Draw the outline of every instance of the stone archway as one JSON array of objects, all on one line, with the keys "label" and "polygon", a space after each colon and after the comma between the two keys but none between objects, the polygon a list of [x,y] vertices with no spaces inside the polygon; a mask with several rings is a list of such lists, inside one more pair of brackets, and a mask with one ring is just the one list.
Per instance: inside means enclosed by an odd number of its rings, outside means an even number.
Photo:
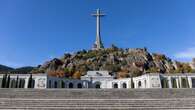
[{"label": "stone archway", "polygon": [[122,86],[122,88],[127,88],[127,84],[125,83],[123,83]]},{"label": "stone archway", "polygon": [[138,84],[138,88],[141,88],[142,86],[141,81],[139,81]]},{"label": "stone archway", "polygon": [[71,83],[73,82],[69,83],[69,88],[73,88],[73,83]]},{"label": "stone archway", "polygon": [[52,83],[50,79],[49,82],[49,88],[52,88]]},{"label": "stone archway", "polygon": [[114,83],[113,88],[118,88],[118,84],[116,83]]},{"label": "stone archway", "polygon": [[195,78],[192,78],[192,88],[195,88]]},{"label": "stone archway", "polygon": [[181,80],[181,87],[184,88],[189,88],[188,79],[186,77],[182,77]]},{"label": "stone archway", "polygon": [[94,84],[96,89],[100,89],[101,87],[101,83],[99,82],[95,82],[95,84]]},{"label": "stone archway", "polygon": [[95,88],[99,89],[100,88],[100,84],[96,84]]},{"label": "stone archway", "polygon": [[161,82],[162,88],[169,88],[168,81],[166,78],[162,78],[164,79],[161,79]]},{"label": "stone archway", "polygon": [[78,83],[77,86],[77,88],[82,88],[82,84],[80,83]]},{"label": "stone archway", "polygon": [[54,83],[54,88],[57,88],[58,86],[58,84],[56,80]]},{"label": "stone archway", "polygon": [[177,82],[175,78],[171,78],[172,88],[177,88]]},{"label": "stone archway", "polygon": [[65,88],[65,83],[62,79],[61,84],[61,88]]}]

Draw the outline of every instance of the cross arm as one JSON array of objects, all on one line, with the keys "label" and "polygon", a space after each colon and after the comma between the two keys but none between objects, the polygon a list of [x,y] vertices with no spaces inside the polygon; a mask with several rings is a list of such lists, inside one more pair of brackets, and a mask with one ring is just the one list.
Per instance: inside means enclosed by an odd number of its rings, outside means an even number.
[{"label": "cross arm", "polygon": [[90,14],[93,16],[101,16],[102,17],[107,15],[104,14]]}]

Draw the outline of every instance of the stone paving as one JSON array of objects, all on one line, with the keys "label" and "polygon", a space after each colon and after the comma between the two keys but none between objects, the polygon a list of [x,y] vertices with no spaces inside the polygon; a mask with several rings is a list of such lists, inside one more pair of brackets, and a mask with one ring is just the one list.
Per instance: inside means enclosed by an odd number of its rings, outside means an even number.
[{"label": "stone paving", "polygon": [[167,109],[182,109],[180,110],[188,109],[195,110],[195,89],[41,89],[43,90],[37,89],[0,89],[0,109],[24,109],[51,110],[55,109],[59,110],[63,109],[70,110],[92,110],[90,109],[97,110],[130,110],[128,109],[135,110],[149,110],[154,109],[152,110]]}]

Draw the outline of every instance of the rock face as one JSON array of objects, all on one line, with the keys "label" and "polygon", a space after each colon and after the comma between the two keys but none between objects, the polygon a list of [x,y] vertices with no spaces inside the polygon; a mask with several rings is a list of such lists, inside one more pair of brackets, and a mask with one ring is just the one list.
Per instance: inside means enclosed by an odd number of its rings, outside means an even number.
[{"label": "rock face", "polygon": [[41,67],[41,68],[46,70],[49,71],[56,70],[60,68],[63,64],[64,63],[60,60],[56,58],[48,62],[45,62]]},{"label": "rock face", "polygon": [[173,61],[169,58],[162,54],[158,54],[154,53],[152,54],[148,52],[146,48],[142,49],[141,48],[131,49],[122,49],[118,48],[115,46],[111,47],[113,48],[109,48],[101,50],[91,50],[87,51],[85,50],[72,54],[66,54],[61,58],[56,58],[50,61],[48,61],[36,69],[31,73],[42,72],[52,73],[52,76],[63,77],[65,76],[71,78],[78,78],[82,75],[86,75],[86,71],[93,70],[107,70],[112,73],[118,78],[121,78],[133,76],[137,76],[145,73],[156,72],[166,73],[185,72],[192,72],[192,69],[189,64]]}]

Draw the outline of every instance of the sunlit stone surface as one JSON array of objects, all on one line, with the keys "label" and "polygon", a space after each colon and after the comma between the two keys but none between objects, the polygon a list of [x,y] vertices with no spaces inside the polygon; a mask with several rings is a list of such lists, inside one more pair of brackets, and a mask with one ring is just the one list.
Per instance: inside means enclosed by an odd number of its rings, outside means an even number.
[{"label": "sunlit stone surface", "polygon": [[157,73],[145,74],[141,76],[135,77],[130,78],[116,79],[112,76],[106,71],[88,71],[86,75],[81,77],[81,79],[75,79],[63,78],[51,77],[46,74],[1,74],[0,77],[0,84],[1,88],[34,88],[38,89],[55,88],[62,88],[66,89],[71,88],[77,88],[81,89],[86,88],[100,88],[104,89],[119,88],[123,88],[127,89],[129,88],[133,89],[134,88],[167,88],[195,88],[195,74],[193,73],[188,73],[182,74],[178,73],[174,74],[161,74]]}]

